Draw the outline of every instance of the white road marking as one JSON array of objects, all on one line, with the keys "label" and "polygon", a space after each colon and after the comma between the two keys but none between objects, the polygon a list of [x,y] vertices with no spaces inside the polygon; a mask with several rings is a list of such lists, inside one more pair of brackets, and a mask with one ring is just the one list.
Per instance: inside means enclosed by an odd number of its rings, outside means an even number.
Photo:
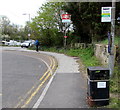
[{"label": "white road marking", "polygon": [[42,101],[46,94],[51,84],[56,73],[56,71],[54,75],[53,73],[53,75],[46,86],[42,93],[37,101],[34,105],[33,108],[38,108],[38,107]]},{"label": "white road marking", "polygon": [[51,75],[53,74],[51,73],[53,73],[51,68],[47,63],[47,62],[40,58],[37,59],[39,59],[43,62],[45,63],[49,70]]}]

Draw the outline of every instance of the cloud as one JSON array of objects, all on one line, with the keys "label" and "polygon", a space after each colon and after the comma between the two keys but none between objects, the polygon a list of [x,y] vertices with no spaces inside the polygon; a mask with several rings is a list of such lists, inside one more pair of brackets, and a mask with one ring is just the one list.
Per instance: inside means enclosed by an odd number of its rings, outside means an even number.
[{"label": "cloud", "polygon": [[0,15],[6,15],[10,20],[10,21],[15,23],[16,24],[22,24],[22,25],[29,19],[28,16],[24,16],[21,14],[26,13],[27,13],[31,15],[31,17],[35,16],[41,5],[47,1],[45,0],[0,0]]}]

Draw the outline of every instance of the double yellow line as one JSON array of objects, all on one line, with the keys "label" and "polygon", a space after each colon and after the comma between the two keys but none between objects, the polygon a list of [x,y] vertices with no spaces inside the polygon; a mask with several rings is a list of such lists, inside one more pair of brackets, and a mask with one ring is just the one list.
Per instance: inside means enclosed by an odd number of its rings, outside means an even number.
[{"label": "double yellow line", "polygon": [[[32,98],[36,95],[43,85],[49,78],[49,77],[53,75],[55,69],[56,63],[54,58],[50,56],[46,56],[49,57],[50,61],[50,65],[47,64],[44,60],[40,59],[41,60],[45,63],[48,68],[46,72],[45,72],[41,78],[39,78],[40,83],[41,82],[38,86],[34,91],[35,92],[32,92],[35,87],[34,85],[27,93],[25,97],[27,97],[28,95],[29,93],[30,95],[31,96],[27,98],[25,102],[24,101],[24,104],[23,101],[26,99],[21,99],[21,101],[17,104],[18,105],[13,108],[19,108],[17,107],[22,108],[24,108],[31,102]],[[20,103],[23,103],[23,104],[22,104]]]},{"label": "double yellow line", "polygon": [[[40,78],[41,81],[44,79],[45,80],[47,77],[51,76],[53,74],[53,71],[52,71],[55,68],[55,60],[52,57],[51,58],[49,57],[51,63],[50,63],[50,66],[48,67],[48,70],[43,74],[43,76]],[[47,76],[46,76],[47,75]],[[46,77],[45,76],[46,76]]]}]

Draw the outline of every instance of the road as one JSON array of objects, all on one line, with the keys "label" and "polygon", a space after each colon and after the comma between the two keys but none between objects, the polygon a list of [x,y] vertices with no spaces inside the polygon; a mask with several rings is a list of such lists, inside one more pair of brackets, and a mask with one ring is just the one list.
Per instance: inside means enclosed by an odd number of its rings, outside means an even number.
[{"label": "road", "polygon": [[[17,51],[13,50],[4,50],[3,48],[2,55],[2,93],[4,93],[0,95],[2,95],[2,108],[24,108],[29,107],[27,108],[32,108],[32,107],[42,92],[48,81],[53,73],[52,71],[55,69],[55,62],[53,58],[49,56],[43,54],[30,52]],[[50,69],[51,68],[53,69]]]},{"label": "road", "polygon": [[[36,52],[32,50],[29,50],[16,47],[3,47],[3,49],[2,56],[3,54],[2,62],[4,62],[2,65],[2,71],[3,69],[2,76],[2,82],[3,90],[1,95],[3,96],[3,107],[16,108],[88,108],[88,106],[86,102],[86,98],[87,86],[86,80],[83,76],[79,71],[79,65],[78,65],[76,57],[72,57],[57,53],[40,51],[41,52]],[[57,64],[56,62],[57,59]]]}]

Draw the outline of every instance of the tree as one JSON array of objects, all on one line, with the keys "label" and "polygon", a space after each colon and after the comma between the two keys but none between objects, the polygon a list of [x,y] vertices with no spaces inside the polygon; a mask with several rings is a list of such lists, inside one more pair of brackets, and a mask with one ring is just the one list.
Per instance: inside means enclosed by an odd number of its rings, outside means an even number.
[{"label": "tree", "polygon": [[[71,42],[77,42],[90,43],[94,43],[94,41],[99,41],[104,39],[107,38],[107,33],[109,29],[110,31],[110,23],[101,23],[101,7],[106,7],[111,6],[111,3],[109,2],[97,2],[99,3],[93,2],[53,2],[49,2],[41,6],[38,12],[38,16],[35,17],[30,25],[32,30],[32,37],[35,38],[40,39],[43,44],[47,44],[46,43],[50,46],[63,44],[63,39],[64,33],[63,29],[64,25],[62,22],[61,18],[61,14],[63,14],[63,12],[70,14],[71,14],[71,18],[73,26],[74,31],[73,32],[69,30],[69,33],[68,33],[70,36],[68,41]],[[117,10],[117,14],[120,9],[118,3]]]},{"label": "tree", "polygon": [[10,24],[10,21],[8,17],[4,16],[0,16],[0,27],[1,31],[0,29],[1,35],[3,40],[11,40],[9,39],[18,40],[25,40],[27,39],[26,35],[27,37],[26,33],[27,33],[25,29],[25,28],[19,26],[14,24]]},{"label": "tree", "polygon": [[5,36],[7,33],[8,32],[7,27],[9,25],[10,21],[7,16],[0,16],[0,27],[1,31],[0,29],[1,34],[0,37],[1,35],[2,39],[8,39],[10,37],[6,36],[8,37]]},{"label": "tree", "polygon": [[[70,3],[66,3],[65,7],[64,5],[64,10],[71,14],[71,19],[73,22],[74,28],[75,26],[74,30],[77,37],[78,35],[80,39],[80,42],[86,42],[84,43],[90,42],[94,42],[94,40],[98,40],[96,41],[102,40],[106,37],[108,29],[109,31],[110,29],[110,25],[112,24],[108,23],[101,23],[101,7],[111,6],[112,4],[109,2],[101,2],[103,3],[99,2],[68,2]],[[119,6],[117,6],[117,10],[120,10],[120,8],[118,8],[120,6],[120,4],[116,4],[119,5]]]},{"label": "tree", "polygon": [[61,17],[61,10],[64,3],[54,2],[56,3],[50,2],[46,2],[48,3],[41,5],[43,6],[39,9],[38,14],[39,15],[34,18],[32,23],[30,25],[33,33],[32,37],[33,36],[38,39],[43,43],[41,44],[45,44],[49,46],[59,45],[62,44],[63,40],[63,38],[60,33],[59,31],[62,31],[63,29]]}]

